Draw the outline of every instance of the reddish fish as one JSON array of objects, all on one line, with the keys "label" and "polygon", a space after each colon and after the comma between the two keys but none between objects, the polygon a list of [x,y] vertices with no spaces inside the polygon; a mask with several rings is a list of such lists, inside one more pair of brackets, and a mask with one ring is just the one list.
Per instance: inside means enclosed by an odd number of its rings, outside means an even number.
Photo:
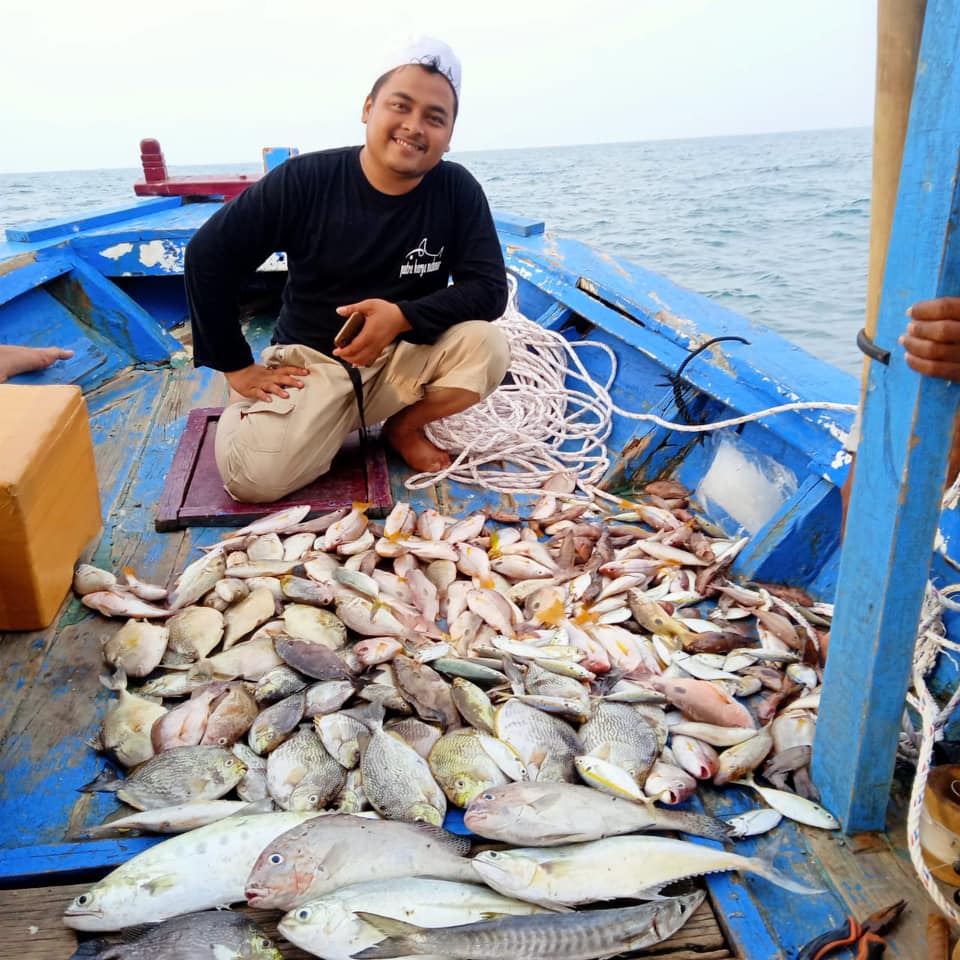
[{"label": "reddish fish", "polygon": [[749,710],[718,686],[708,681],[694,679],[651,677],[647,682],[652,688],[665,696],[670,703],[692,720],[721,726],[755,728],[755,721]]}]

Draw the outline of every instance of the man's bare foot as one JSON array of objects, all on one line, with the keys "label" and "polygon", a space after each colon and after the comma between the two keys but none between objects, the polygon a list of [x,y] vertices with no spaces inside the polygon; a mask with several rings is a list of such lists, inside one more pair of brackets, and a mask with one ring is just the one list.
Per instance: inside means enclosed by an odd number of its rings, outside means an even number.
[{"label": "man's bare foot", "polygon": [[57,361],[68,359],[74,355],[74,351],[55,347],[48,347],[40,348],[12,345],[0,345],[0,383],[20,373],[46,369]]},{"label": "man's bare foot", "polygon": [[438,447],[428,440],[422,428],[418,427],[406,427],[402,418],[394,417],[385,422],[383,433],[388,443],[404,460],[411,468],[420,472],[437,472],[450,466],[451,460],[447,452]]}]

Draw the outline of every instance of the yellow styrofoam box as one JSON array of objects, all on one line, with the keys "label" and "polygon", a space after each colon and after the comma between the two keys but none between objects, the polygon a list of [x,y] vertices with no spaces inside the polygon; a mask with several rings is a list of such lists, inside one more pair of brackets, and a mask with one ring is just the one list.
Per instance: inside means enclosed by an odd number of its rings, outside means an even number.
[{"label": "yellow styrofoam box", "polygon": [[50,625],[70,587],[74,565],[85,547],[101,528],[101,512],[93,450],[86,406],[79,387],[55,385],[39,386],[0,384],[0,630],[40,630]]}]

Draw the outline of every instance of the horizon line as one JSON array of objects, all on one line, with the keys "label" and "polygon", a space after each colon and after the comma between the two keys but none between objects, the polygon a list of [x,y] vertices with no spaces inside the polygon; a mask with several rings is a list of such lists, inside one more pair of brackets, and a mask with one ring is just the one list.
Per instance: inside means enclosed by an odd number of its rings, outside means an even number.
[{"label": "horizon line", "polygon": [[[764,131],[745,133],[729,133],[692,136],[675,136],[635,140],[615,140],[584,143],[561,143],[537,145],[453,149],[449,152],[453,156],[471,154],[566,149],[585,147],[620,146],[639,144],[662,143],[724,139],[741,139],[764,136],[863,130],[872,129],[872,125],[861,126],[823,127]],[[141,167],[125,165],[113,167],[104,166],[0,171],[0,176],[31,175],[35,174],[107,172],[129,170],[139,171]],[[257,164],[256,158],[248,161],[237,160],[229,161],[186,161],[168,162],[168,167],[209,167],[223,165]],[[317,150],[338,149],[335,147],[321,147]],[[357,144],[344,144],[348,146]]]}]

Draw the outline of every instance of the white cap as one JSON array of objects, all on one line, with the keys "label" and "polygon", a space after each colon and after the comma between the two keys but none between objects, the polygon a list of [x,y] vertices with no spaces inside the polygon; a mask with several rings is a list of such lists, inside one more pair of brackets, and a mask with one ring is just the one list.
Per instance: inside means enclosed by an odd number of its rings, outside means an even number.
[{"label": "white cap", "polygon": [[461,86],[461,62],[448,44],[435,38],[421,35],[409,39],[384,58],[378,77],[398,67],[409,65],[425,65],[434,66],[450,83],[459,102]]}]

